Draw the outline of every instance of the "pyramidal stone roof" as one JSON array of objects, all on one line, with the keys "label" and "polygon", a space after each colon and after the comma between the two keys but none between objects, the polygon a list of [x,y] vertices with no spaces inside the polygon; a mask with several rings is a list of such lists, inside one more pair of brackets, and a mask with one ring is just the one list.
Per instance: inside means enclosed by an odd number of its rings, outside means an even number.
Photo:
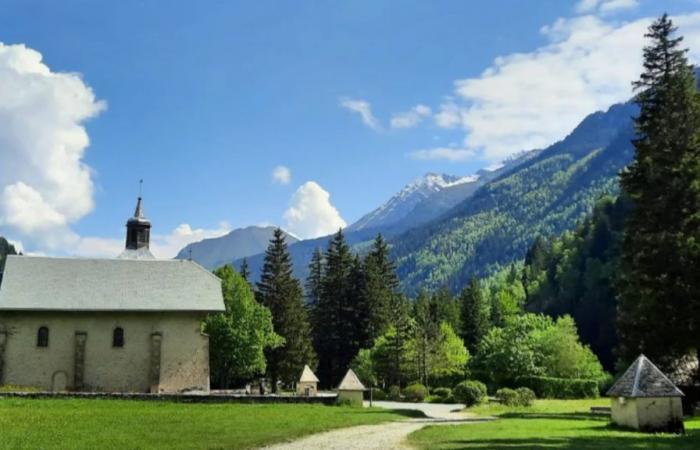
[{"label": "pyramidal stone roof", "polygon": [[314,382],[318,383],[319,381],[318,379],[308,365],[305,365],[299,380],[299,382]]},{"label": "pyramidal stone roof", "polygon": [[361,390],[365,390],[364,386],[359,379],[352,369],[349,369],[345,376],[341,382],[337,389],[342,391],[343,390],[356,391]]},{"label": "pyramidal stone roof", "polygon": [[612,397],[626,397],[630,398],[649,397],[680,397],[684,396],[683,392],[678,389],[673,382],[656,367],[646,356],[640,355],[635,361],[615,383],[605,395]]}]

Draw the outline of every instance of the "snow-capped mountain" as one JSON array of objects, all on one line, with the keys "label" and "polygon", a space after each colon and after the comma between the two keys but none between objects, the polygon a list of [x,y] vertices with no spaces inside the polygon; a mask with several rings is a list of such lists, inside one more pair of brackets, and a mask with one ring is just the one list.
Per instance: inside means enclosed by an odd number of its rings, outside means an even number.
[{"label": "snow-capped mountain", "polygon": [[446,189],[464,184],[478,183],[479,175],[474,175],[462,177],[444,174],[428,173],[422,177],[418,178],[407,185],[380,207],[367,214],[346,229],[350,232],[364,229],[388,227],[397,223],[403,219],[419,204],[438,193]]},{"label": "snow-capped mountain", "polygon": [[480,170],[475,174],[464,176],[430,173],[413,181],[378,208],[367,214],[346,229],[349,231],[356,231],[368,229],[384,229],[391,228],[396,232],[417,226],[436,218],[472,195],[479,187],[517,165],[536,155],[540,151],[534,150],[522,152],[496,165]]}]

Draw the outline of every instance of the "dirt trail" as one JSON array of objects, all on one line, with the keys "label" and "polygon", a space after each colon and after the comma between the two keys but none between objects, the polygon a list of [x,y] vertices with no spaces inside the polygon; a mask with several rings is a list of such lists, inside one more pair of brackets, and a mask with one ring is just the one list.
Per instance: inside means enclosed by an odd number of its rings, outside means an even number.
[{"label": "dirt trail", "polygon": [[292,442],[278,444],[264,448],[264,450],[407,450],[412,448],[406,443],[406,436],[428,425],[443,425],[481,422],[492,419],[476,418],[460,412],[463,405],[418,404],[391,402],[374,402],[374,406],[391,409],[407,409],[423,411],[427,418],[412,419],[375,425],[367,425],[345,428],[312,435]]}]

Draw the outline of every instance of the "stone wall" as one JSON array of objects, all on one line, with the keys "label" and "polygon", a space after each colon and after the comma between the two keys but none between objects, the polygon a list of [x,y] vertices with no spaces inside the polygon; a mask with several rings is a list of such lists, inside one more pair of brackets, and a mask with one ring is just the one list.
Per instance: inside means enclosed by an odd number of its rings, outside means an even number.
[{"label": "stone wall", "polygon": [[[209,391],[209,364],[208,337],[200,332],[201,315],[197,313],[169,313],[155,312],[133,313],[116,312],[108,313],[33,312],[1,312],[0,317],[0,383],[36,387],[48,391],[62,389],[107,392],[166,392]],[[49,347],[37,347],[37,332],[40,326],[49,327]],[[112,347],[113,330],[117,327],[124,328],[124,347]],[[3,353],[2,335],[6,336]]]}]

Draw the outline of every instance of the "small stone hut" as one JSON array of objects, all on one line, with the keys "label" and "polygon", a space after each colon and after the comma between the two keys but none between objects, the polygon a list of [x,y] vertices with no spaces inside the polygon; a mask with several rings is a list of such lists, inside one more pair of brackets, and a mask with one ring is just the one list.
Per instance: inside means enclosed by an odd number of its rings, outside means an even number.
[{"label": "small stone hut", "polygon": [[348,403],[354,406],[362,406],[363,398],[363,394],[366,389],[352,369],[349,369],[337,389],[338,393],[338,403]]},{"label": "small stone hut", "polygon": [[305,365],[299,380],[296,387],[297,395],[302,396],[309,397],[316,396],[318,391],[317,387],[319,382],[318,378],[315,375],[308,365]]},{"label": "small stone hut", "polygon": [[625,427],[650,432],[660,431],[683,432],[683,424],[682,399],[684,395],[645,355],[640,355],[621,377],[616,382],[608,392],[607,396],[611,397],[611,419],[614,424]]}]

